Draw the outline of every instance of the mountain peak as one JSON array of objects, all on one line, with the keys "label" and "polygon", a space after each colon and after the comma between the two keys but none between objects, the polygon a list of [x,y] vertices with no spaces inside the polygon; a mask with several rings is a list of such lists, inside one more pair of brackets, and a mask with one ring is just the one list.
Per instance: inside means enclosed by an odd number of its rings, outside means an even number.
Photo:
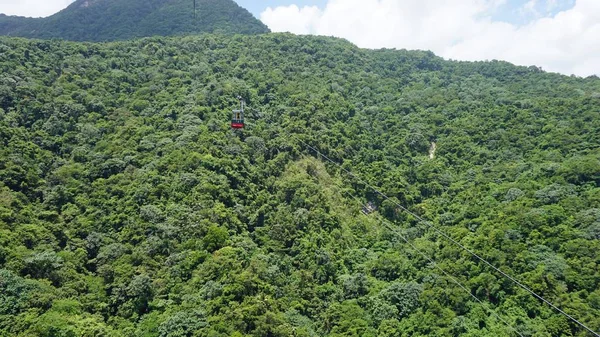
[{"label": "mountain peak", "polygon": [[202,33],[243,34],[257,34],[269,32],[268,28],[251,14],[232,0],[77,0],[65,9],[47,18],[33,19],[10,16],[0,16],[0,35],[18,36],[32,38],[58,38],[79,41],[111,41],[159,35],[164,36],[196,34]]}]

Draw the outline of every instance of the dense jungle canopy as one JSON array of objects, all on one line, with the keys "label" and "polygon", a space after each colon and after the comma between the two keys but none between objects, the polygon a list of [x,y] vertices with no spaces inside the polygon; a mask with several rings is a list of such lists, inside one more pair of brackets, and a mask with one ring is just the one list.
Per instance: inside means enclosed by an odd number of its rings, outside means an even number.
[{"label": "dense jungle canopy", "polygon": [[[600,329],[600,79],[569,77],[502,62],[448,62],[428,52],[397,50],[363,50],[341,39],[270,34],[254,36],[159,37],[101,44],[0,38],[0,336],[482,336],[518,336],[508,325],[524,336],[590,336],[587,332],[400,210],[394,202],[404,205],[596,331]],[[227,124],[240,94],[250,106],[244,131],[234,133]],[[390,202],[306,148],[304,141],[390,196]],[[404,236],[484,303],[480,304],[400,237]],[[361,214],[362,204],[370,202],[378,210],[368,215]]]}]

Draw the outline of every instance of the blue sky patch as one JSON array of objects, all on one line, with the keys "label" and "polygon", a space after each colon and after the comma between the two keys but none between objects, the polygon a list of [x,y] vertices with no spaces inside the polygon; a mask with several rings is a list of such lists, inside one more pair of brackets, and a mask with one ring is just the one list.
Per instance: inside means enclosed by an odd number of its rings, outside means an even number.
[{"label": "blue sky patch", "polygon": [[492,15],[493,21],[501,21],[519,25],[523,25],[541,17],[552,17],[561,12],[573,8],[575,4],[575,0],[539,0],[535,1],[529,0],[507,0],[505,4],[501,5]]},{"label": "blue sky patch", "polygon": [[[506,0],[506,3],[498,7],[494,13],[491,13],[494,21],[501,21],[519,25],[524,25],[537,18],[544,17],[553,16],[562,11],[572,8],[575,4],[575,0]],[[299,7],[316,5],[323,10],[328,1],[326,0],[265,0],[261,1],[251,0],[236,0],[239,5],[249,10],[255,16],[259,19],[261,13],[268,7],[286,6],[295,4]]]}]

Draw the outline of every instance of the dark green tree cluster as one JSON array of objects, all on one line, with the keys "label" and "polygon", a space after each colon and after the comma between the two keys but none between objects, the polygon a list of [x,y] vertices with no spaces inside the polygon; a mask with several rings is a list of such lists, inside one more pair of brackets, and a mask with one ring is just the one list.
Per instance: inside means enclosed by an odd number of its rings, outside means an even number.
[{"label": "dark green tree cluster", "polygon": [[245,9],[239,6],[232,0],[196,0],[196,11],[194,11],[194,0],[77,0],[67,8],[47,18],[25,18],[0,14],[0,35],[48,39],[56,38],[77,41],[111,41],[153,36],[171,36],[204,33],[227,34],[260,34],[269,32],[268,28]]},{"label": "dark green tree cluster", "polygon": [[[501,62],[447,62],[430,53],[399,50],[362,50],[340,39],[273,34],[257,36],[202,36],[178,38],[154,38],[102,44],[0,38],[0,336],[517,336],[502,320],[526,336],[589,336],[585,331],[509,282],[399,209],[395,201],[428,219],[454,239],[501,268],[596,331],[600,330],[600,79],[568,77]],[[308,143],[380,189],[392,199],[388,201],[336,167],[323,162],[301,143]],[[227,124],[239,94],[248,102],[247,128],[234,133]],[[402,239],[403,236],[485,303],[481,305]],[[363,215],[356,198],[377,208],[371,215]],[[391,231],[380,216],[394,225]]]}]

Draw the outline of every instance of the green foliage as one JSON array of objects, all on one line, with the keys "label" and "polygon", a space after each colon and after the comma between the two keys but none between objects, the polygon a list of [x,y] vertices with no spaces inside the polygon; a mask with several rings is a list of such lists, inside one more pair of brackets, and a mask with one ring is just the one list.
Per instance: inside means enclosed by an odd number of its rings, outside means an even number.
[{"label": "green foliage", "polygon": [[419,298],[422,291],[422,286],[415,283],[407,283],[407,284],[395,282],[380,293],[380,297],[386,302],[396,307],[399,317],[406,316],[419,307]]},{"label": "green foliage", "polygon": [[24,262],[25,266],[23,273],[35,278],[44,278],[56,280],[56,271],[62,266],[63,262],[61,258],[53,251],[44,251],[39,253],[34,253],[29,257],[25,258]]},{"label": "green foliage", "polygon": [[208,228],[207,234],[206,234],[203,239],[204,248],[210,252],[213,252],[225,246],[226,243],[229,237],[229,235],[226,229],[216,226],[212,226]]},{"label": "green foliage", "polygon": [[27,307],[29,298],[31,295],[32,285],[24,279],[7,270],[0,269],[0,316],[5,315],[15,315]]},{"label": "green foliage", "polygon": [[172,315],[164,322],[159,327],[159,337],[190,337],[194,335],[194,332],[206,327],[207,323],[204,314],[198,311],[181,311]]},{"label": "green foliage", "polygon": [[[598,80],[562,76],[500,62],[447,62],[430,53],[399,50],[362,50],[341,39],[271,34],[256,36],[207,35],[173,38],[154,38],[99,44],[0,38],[0,336],[516,336],[493,312],[528,336],[585,336],[585,332],[413,219],[391,202],[333,166],[325,164],[301,143],[305,141],[467,246],[598,331],[600,327],[600,218]],[[483,307],[377,219],[384,215],[410,241],[485,303]],[[233,133],[228,124],[239,94],[250,104],[246,129]],[[89,23],[100,39],[135,37],[135,30],[105,37],[94,21]],[[152,13],[176,14],[180,1],[169,1]],[[125,13],[129,2],[105,0]],[[88,7],[100,14],[100,1]],[[79,10],[76,1],[64,16]],[[372,215],[360,213],[366,203]]]}]

